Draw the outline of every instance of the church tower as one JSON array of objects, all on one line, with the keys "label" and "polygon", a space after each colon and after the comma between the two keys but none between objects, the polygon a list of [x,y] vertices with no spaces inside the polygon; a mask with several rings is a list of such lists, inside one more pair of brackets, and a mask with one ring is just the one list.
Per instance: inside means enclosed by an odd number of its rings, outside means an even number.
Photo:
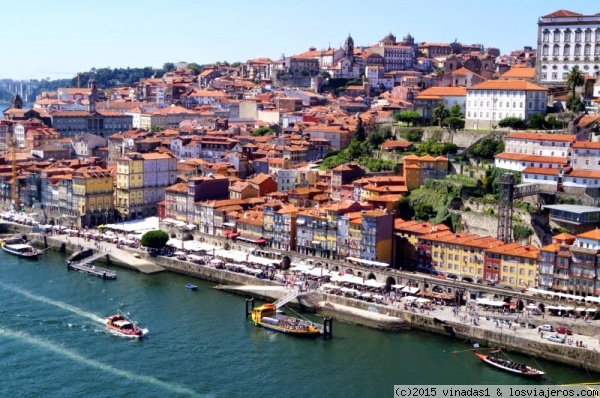
[{"label": "church tower", "polygon": [[352,38],[349,33],[349,35],[345,41],[344,46],[345,57],[351,61],[353,64],[354,60],[354,42]]},{"label": "church tower", "polygon": [[13,99],[12,102],[12,108],[15,109],[22,109],[23,105],[23,102],[19,94],[16,94]]}]

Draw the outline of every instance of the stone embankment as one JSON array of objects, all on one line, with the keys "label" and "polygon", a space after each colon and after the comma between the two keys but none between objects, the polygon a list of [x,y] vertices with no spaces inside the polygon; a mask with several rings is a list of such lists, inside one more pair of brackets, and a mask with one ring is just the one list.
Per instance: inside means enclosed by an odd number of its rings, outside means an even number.
[{"label": "stone embankment", "polygon": [[[501,346],[506,351],[517,352],[577,367],[595,372],[600,372],[599,321],[574,323],[561,318],[553,319],[533,318],[521,319],[526,322],[532,322],[537,326],[548,323],[555,327],[567,324],[574,332],[572,341],[582,341],[582,347],[571,344],[552,343],[544,339],[537,329],[531,329],[518,326],[499,326],[496,320],[504,317],[494,314],[480,313],[478,325],[473,323],[474,314],[468,312],[465,306],[457,313],[453,312],[451,307],[438,306],[432,309],[416,310],[405,307],[404,303],[380,304],[329,294],[319,291],[313,291],[304,294],[290,303],[298,307],[315,311],[324,316],[333,316],[337,319],[369,327],[391,331],[401,331],[411,329],[422,331],[480,344],[485,347]],[[258,279],[253,276],[201,266],[172,258],[160,257],[149,259],[139,259],[132,252],[121,250],[118,255],[110,254],[108,260],[117,265],[138,269],[149,264],[157,270],[166,270],[203,279],[221,284],[228,285],[224,290],[273,302],[291,292],[280,284],[267,280]],[[55,250],[74,251],[82,246],[82,242],[76,242],[76,238],[67,238],[63,235],[48,237],[48,244]],[[94,246],[94,242],[87,242],[95,249],[116,250],[115,245],[105,244],[99,248]],[[141,260],[140,265],[133,265],[128,261]],[[11,231],[26,232],[19,228],[11,228]]]}]

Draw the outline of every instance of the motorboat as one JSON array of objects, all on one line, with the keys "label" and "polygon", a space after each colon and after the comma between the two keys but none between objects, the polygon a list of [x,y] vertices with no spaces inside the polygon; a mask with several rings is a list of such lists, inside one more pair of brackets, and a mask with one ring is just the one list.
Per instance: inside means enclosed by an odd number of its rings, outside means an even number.
[{"label": "motorboat", "polygon": [[198,287],[197,285],[190,284],[192,283],[188,283],[187,282],[186,287],[189,290],[195,291],[199,288]]},{"label": "motorboat", "polygon": [[126,337],[142,339],[144,337],[148,334],[148,329],[141,329],[131,321],[127,319],[123,314],[116,314],[112,315],[105,319],[105,323],[109,330],[115,334]]},{"label": "motorboat", "polygon": [[253,309],[251,313],[252,319],[255,325],[271,330],[300,337],[318,337],[323,335],[324,331],[323,326],[307,320],[288,316],[281,314],[273,303],[266,303]]}]

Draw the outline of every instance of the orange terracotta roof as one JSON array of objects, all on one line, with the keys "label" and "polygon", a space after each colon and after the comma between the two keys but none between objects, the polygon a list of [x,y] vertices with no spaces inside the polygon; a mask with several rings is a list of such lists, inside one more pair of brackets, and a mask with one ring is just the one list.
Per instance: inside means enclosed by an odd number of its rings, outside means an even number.
[{"label": "orange terracotta roof", "polygon": [[583,16],[583,14],[577,13],[570,11],[562,9],[549,14],[542,17],[543,18],[553,18],[572,17]]},{"label": "orange terracotta roof", "polygon": [[600,179],[600,171],[592,170],[582,170],[574,169],[565,174],[565,177],[576,177],[583,178]]},{"label": "orange terracotta roof", "polygon": [[528,81],[522,80],[490,80],[478,84],[468,89],[469,90],[493,90],[516,91],[548,91],[548,89],[535,84]]},{"label": "orange terracotta roof", "polygon": [[576,135],[568,134],[554,134],[540,133],[518,132],[514,132],[505,137],[508,139],[520,139],[524,140],[545,141],[568,142],[575,142],[576,138]]},{"label": "orange terracotta roof", "polygon": [[596,229],[577,235],[577,238],[591,239],[594,240],[600,240],[600,229],[596,228]]},{"label": "orange terracotta roof", "polygon": [[517,161],[531,162],[546,163],[552,163],[565,164],[567,157],[560,157],[544,156],[521,154],[503,152],[495,156],[495,158],[502,159]]},{"label": "orange terracotta roof", "polygon": [[522,173],[525,174],[530,173],[528,174],[549,175],[557,175],[559,170],[560,169],[548,168],[544,168],[528,167],[523,170]]},{"label": "orange terracotta roof", "polygon": [[500,74],[500,79],[504,79],[508,78],[515,79],[533,79],[535,76],[535,68],[531,67],[511,67],[510,69],[501,75]]},{"label": "orange terracotta roof", "polygon": [[431,87],[419,93],[416,98],[423,96],[441,96],[439,97],[448,96],[466,96],[467,92],[466,87]]}]

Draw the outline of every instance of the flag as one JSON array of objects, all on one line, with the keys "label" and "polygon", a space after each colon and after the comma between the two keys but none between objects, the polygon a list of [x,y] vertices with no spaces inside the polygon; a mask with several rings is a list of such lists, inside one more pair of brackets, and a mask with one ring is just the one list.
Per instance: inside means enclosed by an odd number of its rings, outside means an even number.
[{"label": "flag", "polygon": [[473,344],[473,348],[479,348],[480,347],[478,343],[474,343],[476,344]]}]

